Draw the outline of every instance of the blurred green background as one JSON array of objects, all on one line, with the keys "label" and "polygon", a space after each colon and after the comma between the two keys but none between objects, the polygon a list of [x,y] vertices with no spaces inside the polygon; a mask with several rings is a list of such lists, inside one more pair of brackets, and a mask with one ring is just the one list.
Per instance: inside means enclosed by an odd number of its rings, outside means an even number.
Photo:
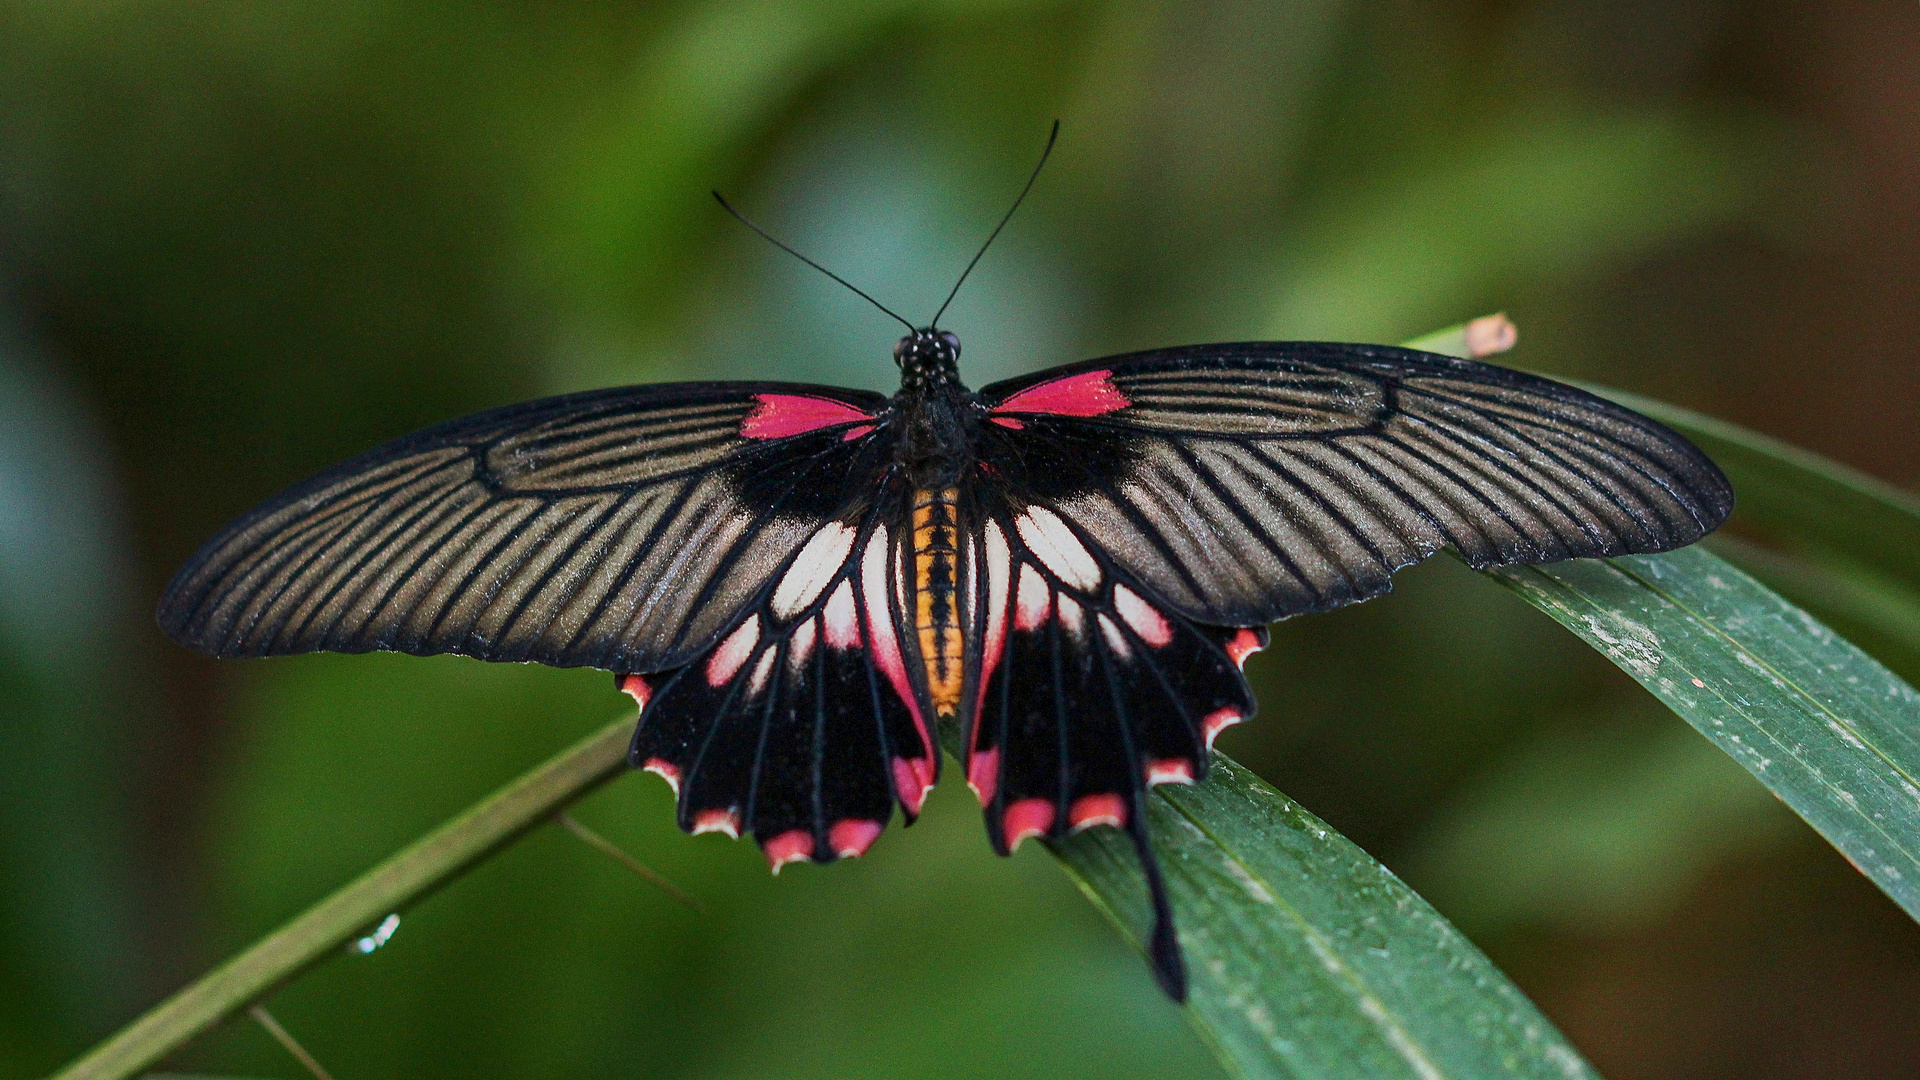
[{"label": "blurred green background", "polygon": [[[280,487],[388,437],[474,409],[587,386],[688,377],[803,379],[891,389],[894,324],[725,219],[705,193],[718,186],[778,234],[907,313],[924,318],[1015,191],[1055,116],[1064,133],[1046,177],[944,321],[963,337],[971,383],[1111,351],[1257,337],[1397,340],[1497,308],[1522,327],[1513,363],[1645,392],[1749,425],[1911,486],[1920,476],[1920,8],[1907,1],[1640,0],[1059,2],[1043,0],[421,3],[416,0],[5,0],[0,3],[0,1077],[38,1076],[425,829],[620,709],[606,675],[377,655],[216,664],[165,642],[149,614],[170,572],[221,524]],[[1252,669],[1264,709],[1221,744],[1407,877],[1484,946],[1610,1078],[1911,1077],[1920,1071],[1920,930],[1746,775],[1607,663],[1507,593],[1440,558],[1374,604],[1283,624]],[[752,846],[676,833],[664,784],[637,776],[590,797],[578,816],[661,868],[711,908],[695,915],[549,827],[411,911],[384,950],[335,958],[274,997],[274,1012],[342,1077],[1146,1077],[1218,1075],[1197,1037],[1042,851],[992,858],[963,787],[943,784],[920,826],[890,832],[865,861],[769,876]],[[191,1046],[169,1068],[265,1077],[300,1073],[257,1027],[238,1021]],[[1914,680],[1914,643],[1864,642]]]}]

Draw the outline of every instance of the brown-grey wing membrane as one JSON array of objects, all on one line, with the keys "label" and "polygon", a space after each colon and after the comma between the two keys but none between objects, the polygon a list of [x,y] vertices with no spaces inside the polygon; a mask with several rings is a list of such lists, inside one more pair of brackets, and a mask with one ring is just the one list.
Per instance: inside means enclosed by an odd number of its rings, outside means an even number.
[{"label": "brown-grey wing membrane", "polygon": [[776,438],[746,438],[741,429],[767,393],[823,398],[872,414],[885,404],[877,394],[778,384],[680,384],[599,391],[518,405],[454,421],[382,447],[269,500],[210,542],[177,575],[160,605],[159,621],[174,639],[219,656],[260,656],[314,651],[460,653],[484,659],[648,672],[676,665],[702,650],[758,591],[800,541],[871,489],[863,474],[880,467],[885,430],[848,441],[849,422]]},{"label": "brown-grey wing membrane", "polygon": [[1387,591],[1391,573],[1451,545],[1474,567],[1663,551],[1691,543],[1718,526],[1732,510],[1732,490],[1717,467],[1681,436],[1644,417],[1569,386],[1494,366],[1388,347],[1309,343],[1255,343],[1185,348],[1092,361],[989,387],[981,394],[989,407],[1053,378],[1107,370],[1115,407],[1098,415],[1019,414],[1019,427],[984,424],[984,453],[1021,497],[1055,506],[1181,613],[1203,622],[1245,626],[1352,603]]}]

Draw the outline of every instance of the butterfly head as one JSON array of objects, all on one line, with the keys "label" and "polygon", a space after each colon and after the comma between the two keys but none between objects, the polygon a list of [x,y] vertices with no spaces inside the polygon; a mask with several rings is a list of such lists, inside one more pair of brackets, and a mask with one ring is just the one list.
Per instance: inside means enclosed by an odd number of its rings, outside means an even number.
[{"label": "butterfly head", "polygon": [[894,351],[894,357],[902,372],[903,388],[922,388],[945,384],[958,385],[958,359],[961,349],[959,338],[952,332],[929,327],[915,330],[899,341]]}]

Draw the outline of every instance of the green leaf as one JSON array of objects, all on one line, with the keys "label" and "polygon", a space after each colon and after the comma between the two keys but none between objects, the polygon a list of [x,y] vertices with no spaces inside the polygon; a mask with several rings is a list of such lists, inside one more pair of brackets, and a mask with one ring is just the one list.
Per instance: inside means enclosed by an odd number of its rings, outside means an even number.
[{"label": "green leaf", "polygon": [[1698,546],[1665,554],[1502,568],[1486,572],[1599,649],[1766,785],[1909,913],[1920,916],[1920,694],[1887,668],[1726,561]]},{"label": "green leaf", "polygon": [[[1161,786],[1148,804],[1152,831],[1176,912],[1190,975],[1190,1018],[1230,1070],[1245,1077],[1385,1078],[1498,1077],[1593,1077],[1593,1070],[1509,980],[1449,922],[1370,855],[1245,769],[1216,752],[1207,781],[1194,787]],[[1080,887],[1131,939],[1151,917],[1131,843],[1118,830],[1096,828],[1051,846]]]}]

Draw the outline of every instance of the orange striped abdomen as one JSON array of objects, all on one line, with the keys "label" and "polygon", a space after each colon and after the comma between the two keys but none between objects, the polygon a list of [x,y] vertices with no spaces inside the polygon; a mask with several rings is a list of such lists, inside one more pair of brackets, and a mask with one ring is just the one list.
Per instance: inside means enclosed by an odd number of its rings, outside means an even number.
[{"label": "orange striped abdomen", "polygon": [[956,490],[950,489],[942,492],[916,491],[913,515],[913,553],[915,581],[915,626],[930,696],[938,715],[955,716],[962,695],[964,644],[958,609]]}]

